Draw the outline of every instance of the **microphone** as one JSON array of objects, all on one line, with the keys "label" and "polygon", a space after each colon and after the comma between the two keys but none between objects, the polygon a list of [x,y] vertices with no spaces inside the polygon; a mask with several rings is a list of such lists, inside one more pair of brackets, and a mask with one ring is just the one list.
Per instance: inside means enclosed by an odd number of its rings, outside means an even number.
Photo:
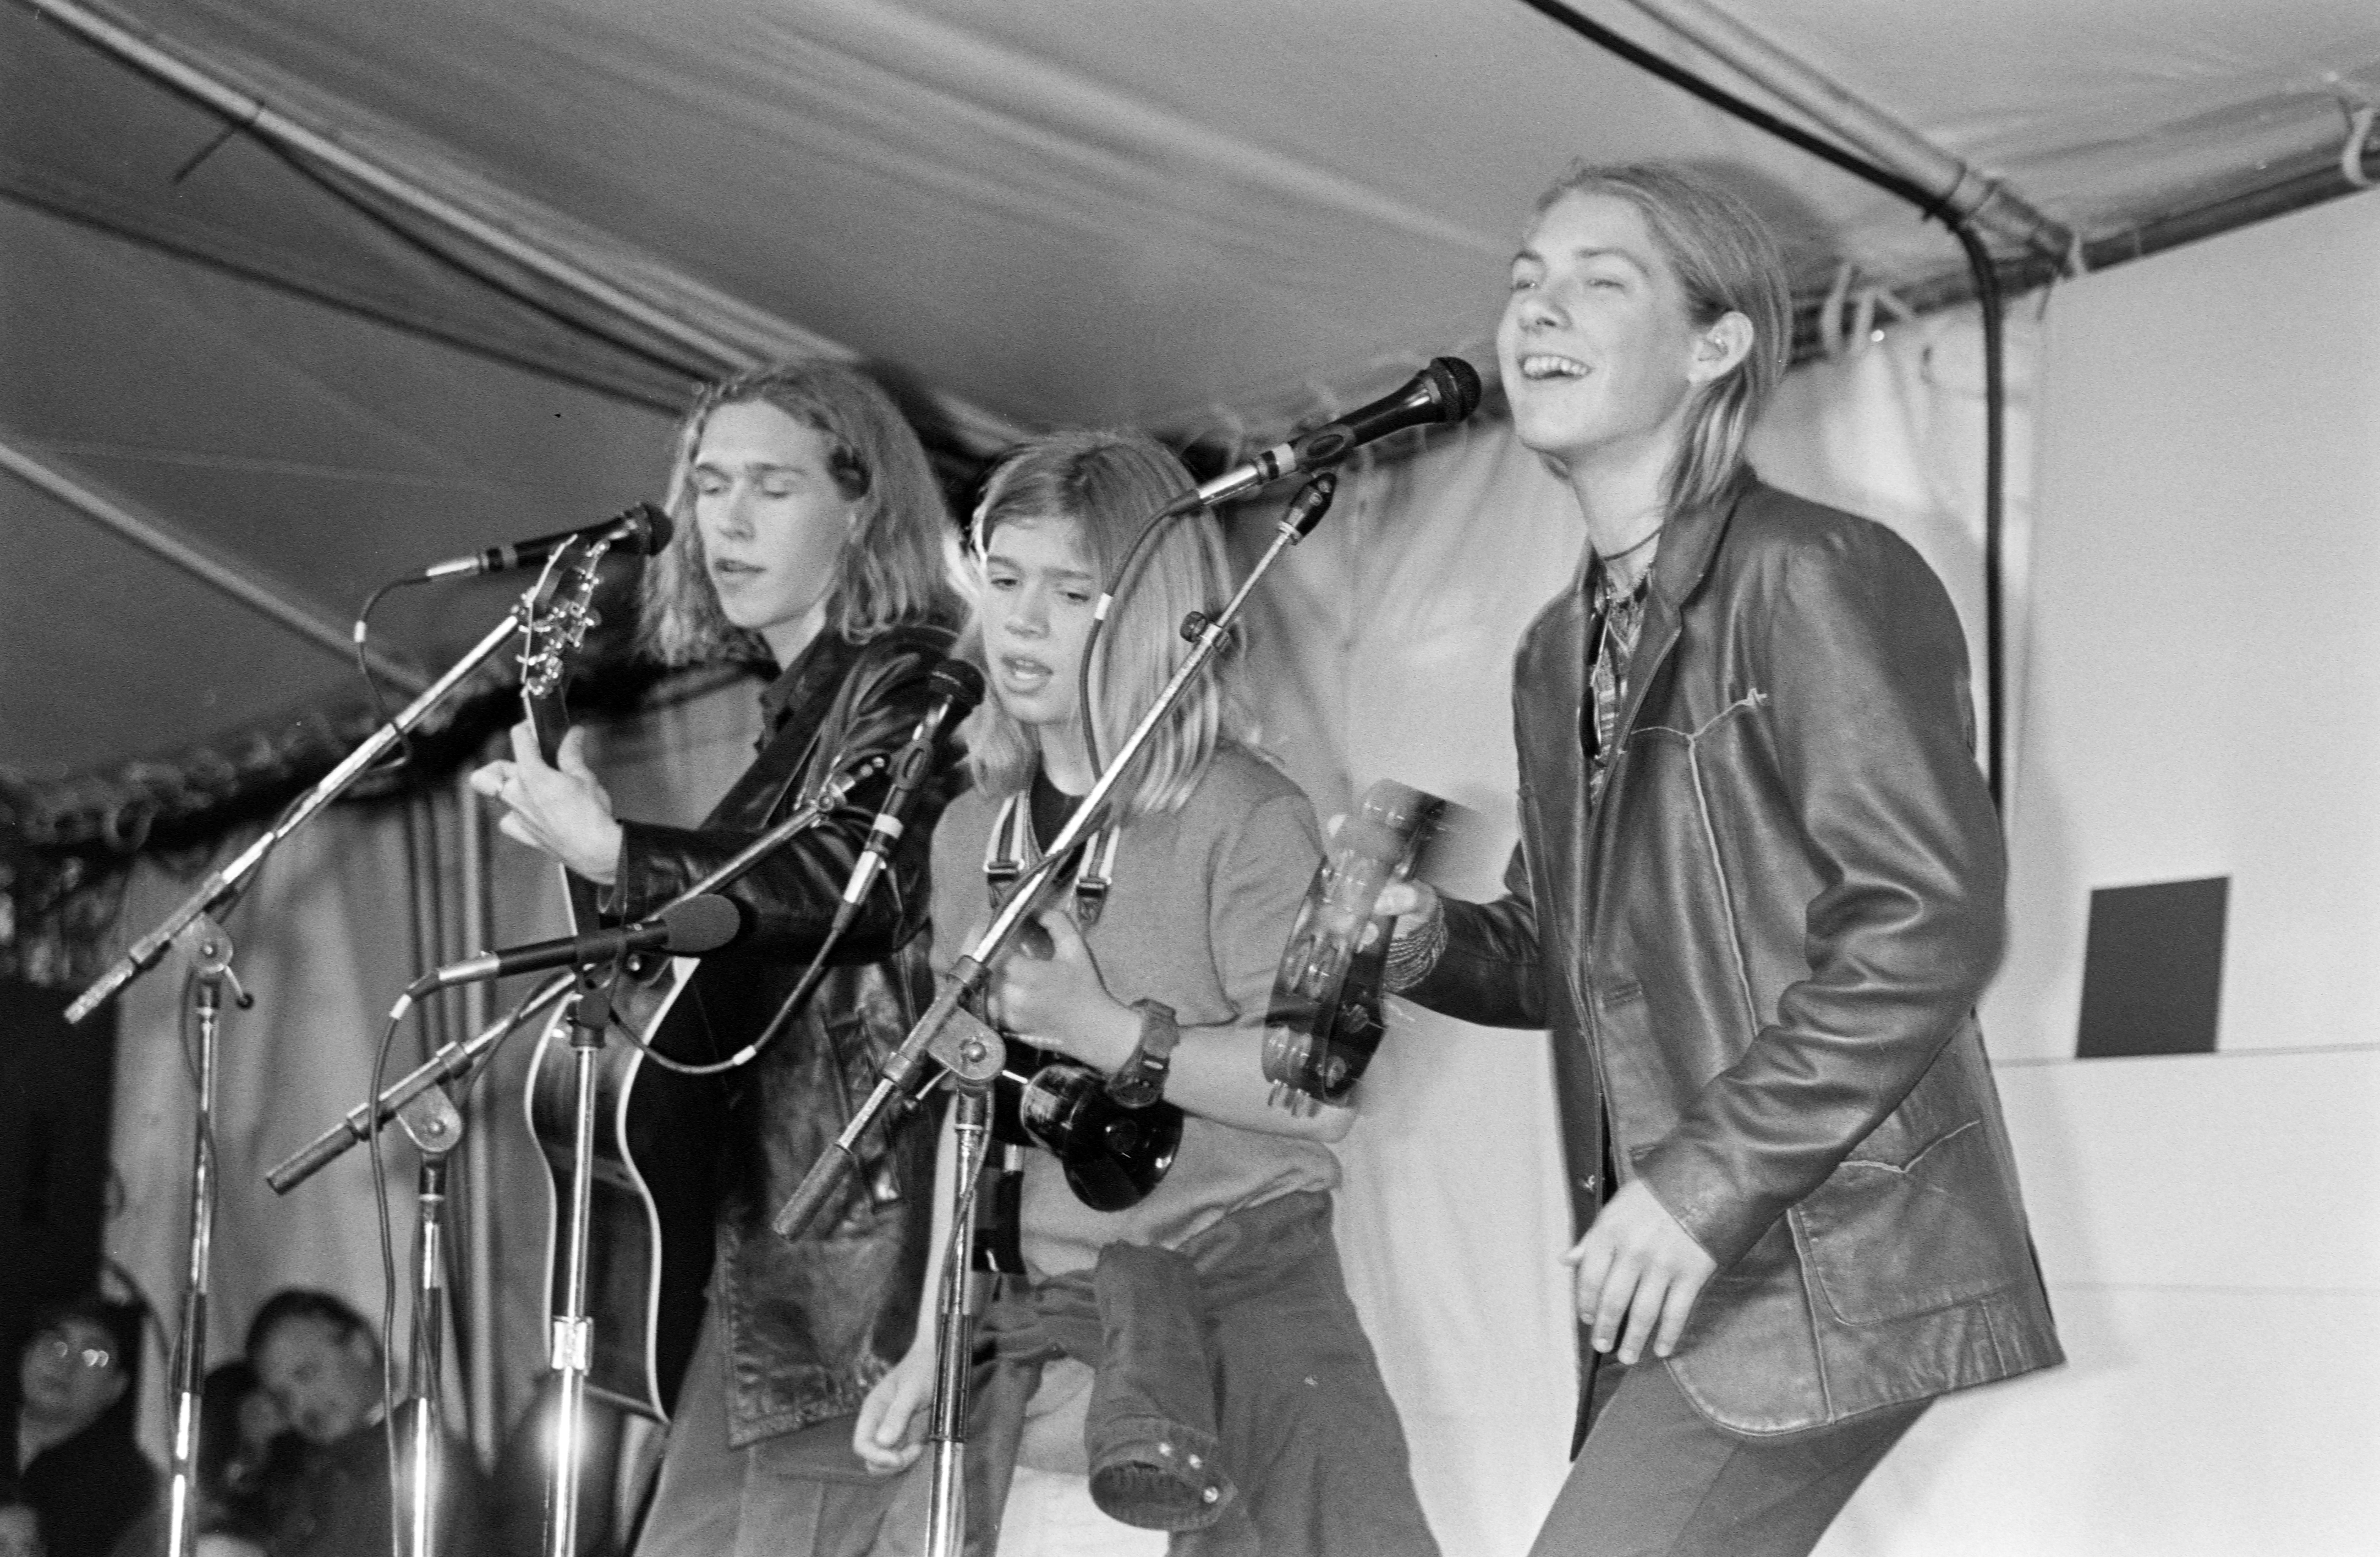
[{"label": "microphone", "polygon": [[1171,505],[1169,512],[1184,513],[1230,499],[1297,472],[1323,469],[1340,461],[1357,447],[1412,426],[1462,421],[1475,409],[1482,394],[1480,376],[1469,362],[1456,357],[1438,357],[1399,390],[1293,439],[1264,451],[1252,460],[1206,482]]},{"label": "microphone", "polygon": [[870,828],[868,838],[844,893],[835,928],[841,928],[856,910],[904,832],[905,815],[931,770],[933,756],[948,733],[981,702],[986,689],[983,675],[973,665],[955,659],[943,659],[928,676],[935,699],[893,763],[892,786]]},{"label": "microphone", "polygon": [[595,524],[488,549],[471,555],[441,562],[423,570],[421,577],[430,579],[473,576],[541,565],[556,552],[573,541],[609,540],[620,548],[643,556],[662,552],[674,533],[674,523],[666,513],[650,503],[638,503],[613,518]]},{"label": "microphone", "polygon": [[656,917],[634,924],[526,944],[447,964],[414,981],[392,1011],[391,1021],[399,1020],[421,995],[455,985],[553,967],[600,963],[647,951],[695,957],[722,948],[741,932],[741,917],[735,905],[723,896],[705,894],[668,906]]}]

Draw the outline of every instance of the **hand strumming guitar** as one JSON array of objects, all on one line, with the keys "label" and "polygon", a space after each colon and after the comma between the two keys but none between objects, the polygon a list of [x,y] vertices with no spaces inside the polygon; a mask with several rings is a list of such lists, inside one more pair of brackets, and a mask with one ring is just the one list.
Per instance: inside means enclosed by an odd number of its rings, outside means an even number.
[{"label": "hand strumming guitar", "polygon": [[623,834],[609,796],[585,761],[583,729],[573,727],[561,742],[553,765],[541,759],[531,725],[525,720],[510,731],[514,758],[491,761],[469,775],[471,788],[508,807],[498,826],[504,834],[554,858],[577,875],[609,886],[615,879]]}]

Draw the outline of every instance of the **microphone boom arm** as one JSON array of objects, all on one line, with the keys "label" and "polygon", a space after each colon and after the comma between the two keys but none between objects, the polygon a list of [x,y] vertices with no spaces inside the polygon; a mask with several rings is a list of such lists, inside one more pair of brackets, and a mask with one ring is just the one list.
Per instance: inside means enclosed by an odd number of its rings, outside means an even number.
[{"label": "microphone boom arm", "polygon": [[230,862],[212,871],[156,928],[141,938],[67,1008],[65,1020],[75,1025],[161,960],[180,933],[202,916],[219,910],[234,897],[270,853],[348,787],[515,634],[529,608],[524,596],[486,636],[404,709],[380,726],[286,809],[277,821]]},{"label": "microphone boom arm", "polygon": [[[487,1027],[464,1042],[447,1044],[412,1072],[385,1088],[371,1105],[360,1105],[266,1174],[268,1185],[284,1195],[395,1117],[410,1101],[433,1086],[460,1077],[467,1085],[492,1050],[534,1013],[557,1003],[573,987],[576,974],[563,974],[546,981],[515,1013]],[[831,812],[856,785],[883,766],[888,759],[877,752],[828,781],[812,799],[655,911],[658,915],[717,890],[744,875],[771,851]],[[391,1016],[391,1021],[401,1020],[416,997],[408,991]]]}]

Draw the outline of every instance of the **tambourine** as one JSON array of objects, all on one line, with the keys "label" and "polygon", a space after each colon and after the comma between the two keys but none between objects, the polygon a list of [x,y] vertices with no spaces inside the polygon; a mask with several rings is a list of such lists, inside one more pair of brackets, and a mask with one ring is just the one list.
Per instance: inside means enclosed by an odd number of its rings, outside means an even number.
[{"label": "tambourine", "polygon": [[1270,1101],[1297,1115],[1311,1114],[1324,1103],[1342,1107],[1377,1050],[1383,1033],[1382,983],[1394,918],[1375,913],[1381,890],[1411,871],[1417,853],[1446,808],[1443,799],[1384,779],[1371,785],[1356,812],[1343,821],[1311,882],[1277,971],[1262,1055],[1266,1077],[1275,1084]]}]

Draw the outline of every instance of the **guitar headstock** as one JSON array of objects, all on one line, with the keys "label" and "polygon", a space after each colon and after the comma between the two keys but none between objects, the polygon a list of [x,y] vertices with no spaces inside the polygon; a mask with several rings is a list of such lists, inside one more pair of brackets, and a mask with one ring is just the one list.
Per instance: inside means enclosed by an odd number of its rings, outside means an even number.
[{"label": "guitar headstock", "polygon": [[590,631],[601,622],[591,602],[600,581],[600,565],[613,542],[609,537],[572,539],[554,553],[523,606],[523,641],[518,657],[524,711],[536,734],[540,753],[551,762],[569,724],[566,696],[578,668],[577,658]]}]

